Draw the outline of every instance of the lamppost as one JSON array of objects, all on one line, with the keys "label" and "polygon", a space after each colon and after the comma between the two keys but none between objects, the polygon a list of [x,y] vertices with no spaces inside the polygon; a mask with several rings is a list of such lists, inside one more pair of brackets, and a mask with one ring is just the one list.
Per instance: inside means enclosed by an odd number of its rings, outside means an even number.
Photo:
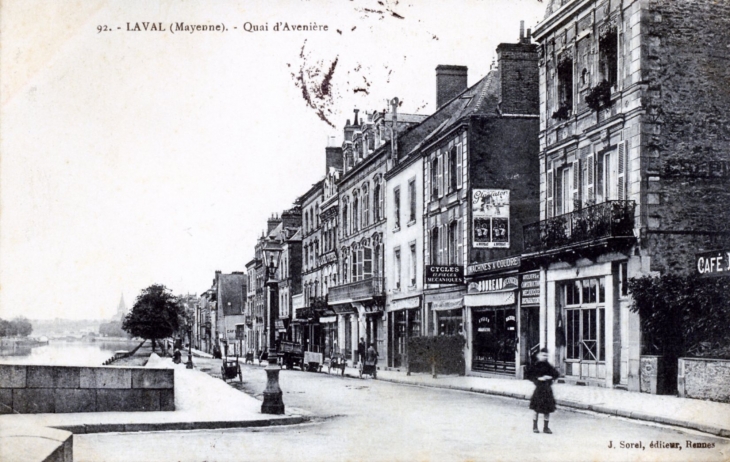
[{"label": "lamppost", "polygon": [[192,330],[193,326],[192,325],[191,320],[186,318],[186,328],[188,335],[189,339],[188,346],[188,359],[186,363],[186,369],[193,369],[192,355],[191,351],[192,347]]},{"label": "lamppost", "polygon": [[267,382],[266,387],[263,393],[263,400],[261,412],[267,414],[284,414],[285,408],[282,397],[282,392],[279,386],[278,379],[280,368],[277,362],[278,358],[276,352],[272,351],[275,347],[275,332],[273,322],[276,316],[275,305],[277,298],[274,292],[278,286],[275,276],[282,250],[280,244],[268,239],[263,248],[264,263],[267,270],[265,273],[265,284],[268,290],[269,297],[268,304],[269,308],[268,319],[269,337],[268,341],[269,347],[268,364],[265,369],[267,376]]}]

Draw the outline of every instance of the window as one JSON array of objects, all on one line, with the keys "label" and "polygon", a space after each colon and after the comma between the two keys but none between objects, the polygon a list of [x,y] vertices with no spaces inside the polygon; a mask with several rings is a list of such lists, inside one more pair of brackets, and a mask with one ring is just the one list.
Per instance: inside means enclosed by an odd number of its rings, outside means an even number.
[{"label": "window", "polygon": [[381,194],[381,188],[379,183],[376,183],[373,193],[374,220],[375,222],[379,221],[382,217],[381,216],[382,211]]},{"label": "window", "polygon": [[352,249],[351,254],[351,281],[354,282],[360,280],[360,275],[358,269],[360,264],[358,261],[358,253],[356,249]]},{"label": "window", "polygon": [[562,287],[562,295],[566,318],[566,358],[583,361],[605,361],[605,346],[603,337],[605,332],[605,293],[604,278],[593,278],[566,282]]},{"label": "window", "polygon": [[410,286],[415,288],[416,284],[416,277],[417,263],[416,246],[416,242],[410,244],[410,263],[409,268],[410,272],[409,277],[410,275]]},{"label": "window", "polygon": [[353,232],[356,232],[359,228],[359,199],[356,195],[353,200],[352,212],[352,216]]},{"label": "window", "polygon": [[439,231],[438,227],[434,227],[431,231],[430,236],[430,261],[432,265],[439,264],[439,260],[438,256],[440,248],[439,243]]},{"label": "window", "polygon": [[349,266],[349,250],[343,248],[342,253],[343,257],[342,258],[342,275],[343,277],[342,282],[346,284],[349,280],[349,276],[348,272]]},{"label": "window", "polygon": [[618,61],[617,57],[618,39],[616,28],[610,28],[603,32],[599,40],[599,73],[601,81],[607,81],[612,87],[617,84],[618,76]]},{"label": "window", "polygon": [[369,224],[369,192],[366,184],[363,188],[363,192],[362,215],[362,226],[366,228]]},{"label": "window", "polygon": [[458,256],[457,251],[457,245],[458,235],[457,228],[458,224],[457,221],[452,221],[448,227],[448,264],[457,264],[457,260]]},{"label": "window", "polygon": [[434,155],[431,164],[431,174],[432,196],[432,200],[438,199],[439,195],[439,165],[438,156]]},{"label": "window", "polygon": [[450,191],[455,191],[457,188],[457,150],[456,145],[450,149],[449,154],[449,185]]},{"label": "window", "polygon": [[572,57],[565,57],[561,56],[561,59],[558,65],[557,71],[558,83],[558,102],[560,107],[566,107],[569,112],[572,111],[573,103],[573,61]]},{"label": "window", "polygon": [[400,226],[400,188],[396,187],[394,190],[394,228],[399,230]]},{"label": "window", "polygon": [[368,247],[365,247],[361,250],[363,251],[362,264],[363,279],[372,277],[373,269],[373,255],[372,248]]},{"label": "window", "polygon": [[415,222],[416,218],[416,184],[415,179],[411,179],[408,184],[409,200],[409,223]]},{"label": "window", "polygon": [[348,207],[347,200],[345,197],[344,203],[342,207],[342,235],[343,237],[347,235],[348,223]]},{"label": "window", "polygon": [[394,249],[394,290],[400,290],[401,286],[401,253],[399,248]]}]

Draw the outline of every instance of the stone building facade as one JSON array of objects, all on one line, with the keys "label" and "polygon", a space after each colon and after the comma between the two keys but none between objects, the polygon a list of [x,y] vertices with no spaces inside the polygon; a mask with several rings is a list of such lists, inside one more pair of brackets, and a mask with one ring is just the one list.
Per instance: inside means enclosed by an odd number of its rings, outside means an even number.
[{"label": "stone building facade", "polygon": [[729,5],[708,1],[676,2],[653,0],[552,1],[534,35],[539,43],[540,103],[540,222],[525,226],[526,248],[522,258],[540,267],[540,342],[551,350],[554,360],[569,381],[639,390],[640,320],[629,309],[631,302],[626,283],[627,278],[669,272],[692,272],[695,253],[720,247],[728,242],[727,208],[717,207],[728,200],[728,114],[730,108],[726,86],[730,73],[726,65],[730,51],[717,41],[717,31],[727,30]]}]

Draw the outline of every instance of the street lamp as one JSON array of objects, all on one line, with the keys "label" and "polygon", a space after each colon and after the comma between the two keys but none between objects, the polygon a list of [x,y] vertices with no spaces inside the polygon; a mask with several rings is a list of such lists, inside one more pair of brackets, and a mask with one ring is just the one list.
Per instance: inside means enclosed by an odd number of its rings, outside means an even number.
[{"label": "street lamp", "polygon": [[280,244],[272,240],[267,240],[262,249],[266,271],[265,276],[265,285],[267,286],[269,295],[269,314],[268,318],[269,334],[269,347],[268,364],[265,369],[267,376],[267,382],[266,387],[263,393],[263,400],[261,412],[267,414],[284,414],[285,408],[282,397],[282,392],[279,386],[278,380],[280,368],[277,363],[277,355],[273,354],[275,333],[273,323],[275,315],[274,304],[277,300],[274,291],[278,286],[277,282],[275,278],[282,250]]}]

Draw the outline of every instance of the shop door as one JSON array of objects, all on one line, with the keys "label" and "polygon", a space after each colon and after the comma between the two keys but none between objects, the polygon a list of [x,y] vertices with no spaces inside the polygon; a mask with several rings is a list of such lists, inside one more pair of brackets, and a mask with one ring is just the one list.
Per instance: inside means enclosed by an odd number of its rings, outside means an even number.
[{"label": "shop door", "polygon": [[393,353],[393,367],[399,368],[397,367],[405,366],[406,344],[407,339],[406,310],[401,310],[393,312],[394,343],[395,347]]},{"label": "shop door", "polygon": [[472,316],[473,337],[472,370],[476,371],[515,374],[515,357],[517,333],[515,312],[515,308],[501,309],[475,309]]},{"label": "shop door", "polygon": [[522,309],[526,311],[526,320],[525,335],[526,345],[528,349],[526,361],[527,364],[533,364],[536,360],[536,356],[540,349],[539,326],[539,306],[533,307],[523,307]]}]

